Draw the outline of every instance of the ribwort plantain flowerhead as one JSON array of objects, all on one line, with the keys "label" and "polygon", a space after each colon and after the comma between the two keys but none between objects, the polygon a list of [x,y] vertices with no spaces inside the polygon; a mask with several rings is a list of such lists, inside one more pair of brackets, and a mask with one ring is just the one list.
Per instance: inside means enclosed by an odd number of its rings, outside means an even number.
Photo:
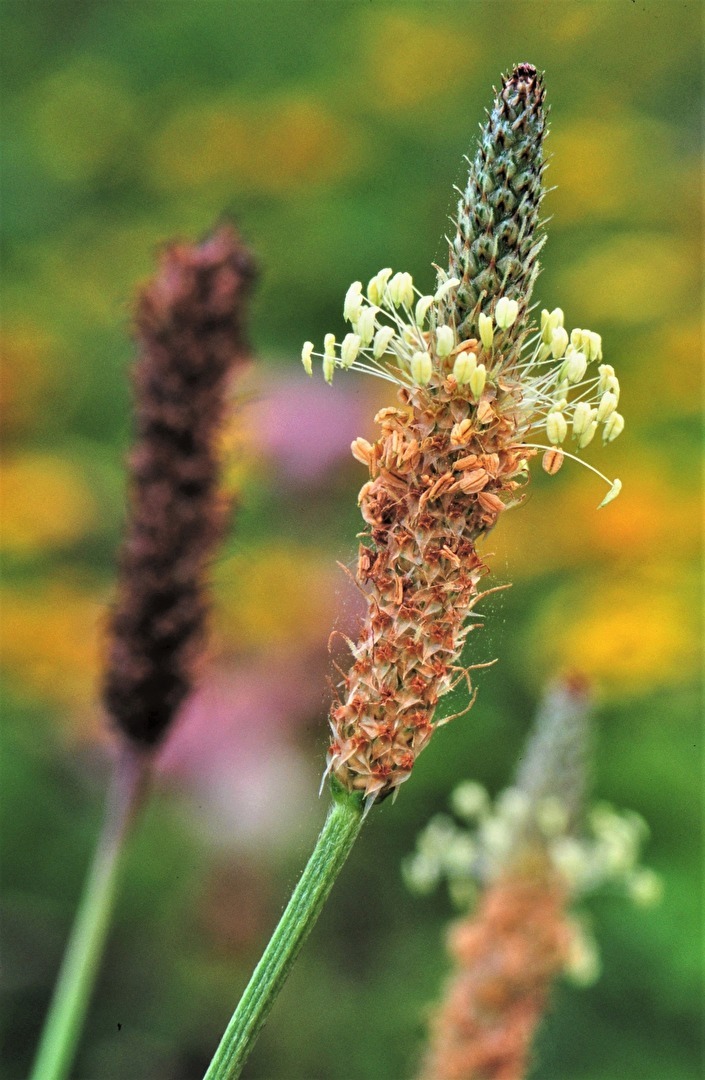
[{"label": "ribwort plantain flowerhead", "polygon": [[[365,527],[358,557],[357,580],[368,605],[359,641],[350,644],[354,659],[332,710],[328,770],[337,786],[362,794],[368,805],[398,790],[433,733],[437,703],[457,682],[471,678],[459,661],[467,635],[478,625],[479,583],[488,570],[477,547],[505,510],[520,503],[530,460],[543,448],[545,471],[554,475],[567,457],[577,457],[601,428],[606,442],[619,435],[623,421],[616,409],[620,388],[613,368],[602,364],[602,338],[587,329],[565,330],[563,310],[543,311],[538,324],[530,324],[530,298],[539,267],[538,254],[543,242],[538,215],[543,193],[544,92],[542,79],[531,65],[522,64],[505,79],[482,135],[460,206],[448,273],[440,269],[433,292],[422,293],[409,274],[384,267],[367,282],[355,281],[344,296],[343,317],[351,328],[340,344],[328,333],[321,352],[308,340],[301,359],[308,374],[313,374],[313,357],[319,358],[329,384],[339,369],[369,373],[397,387],[397,406],[381,409],[376,418],[382,432],[374,445],[357,438],[351,450],[370,473],[358,496]],[[622,485],[603,477],[609,488],[603,504],[614,498]],[[574,454],[564,447],[572,437]]]}]

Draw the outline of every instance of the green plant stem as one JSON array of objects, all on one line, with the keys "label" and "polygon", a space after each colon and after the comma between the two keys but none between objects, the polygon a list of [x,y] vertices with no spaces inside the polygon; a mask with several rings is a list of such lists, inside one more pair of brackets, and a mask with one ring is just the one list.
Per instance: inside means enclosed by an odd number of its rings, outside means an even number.
[{"label": "green plant stem", "polygon": [[104,824],[76,916],[45,1023],[30,1080],[63,1080],[69,1074],[109,929],[121,863],[130,829],[144,792],[149,773],[149,759],[144,755],[126,746],[117,762],[108,796]]},{"label": "green plant stem", "polygon": [[361,802],[355,797],[341,795],[331,808],[310,859],[231,1019],[207,1071],[205,1080],[232,1080],[238,1076],[306,938],[312,929],[362,826],[363,815]]}]

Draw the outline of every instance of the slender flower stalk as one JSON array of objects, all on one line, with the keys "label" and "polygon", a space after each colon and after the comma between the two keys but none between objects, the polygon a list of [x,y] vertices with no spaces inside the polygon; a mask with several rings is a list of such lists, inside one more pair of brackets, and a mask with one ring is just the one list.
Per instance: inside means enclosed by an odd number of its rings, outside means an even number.
[{"label": "slender flower stalk", "polygon": [[430,1040],[420,1073],[421,1080],[521,1080],[528,1074],[533,1036],[547,1008],[554,981],[564,973],[580,986],[593,982],[600,972],[597,948],[586,926],[570,912],[580,897],[606,885],[623,892],[640,905],[657,901],[661,885],[653,871],[636,866],[646,830],[643,820],[631,812],[618,813],[602,803],[585,812],[591,703],[585,682],[573,676],[552,686],[542,704],[513,786],[503,792],[492,807],[486,792],[477,783],[464,782],[453,793],[452,807],[464,825],[438,815],[420,836],[416,852],[404,865],[405,878],[415,892],[429,892],[444,877],[456,904],[465,909],[480,889],[478,906],[451,928],[448,945],[455,969],[432,1020]]},{"label": "slender flower stalk", "polygon": [[129,463],[130,509],[120,563],[117,601],[110,622],[103,696],[109,719],[121,744],[102,832],[45,1025],[31,1080],[61,1080],[68,1075],[106,940],[126,843],[149,782],[153,751],[163,739],[192,684],[203,648],[208,608],[206,566],[223,527],[225,506],[218,492],[218,438],[227,403],[231,376],[248,354],[244,334],[245,307],[254,272],[251,258],[232,227],[223,226],[200,245],[174,244],[163,253],[158,274],[139,295],[135,325],[141,348],[133,373],[137,435]]},{"label": "slender flower stalk", "polygon": [[[339,369],[369,373],[397,387],[397,403],[376,414],[382,432],[374,445],[359,437],[352,443],[352,455],[369,470],[358,499],[365,526],[358,554],[356,578],[367,608],[357,640],[349,642],[353,662],[343,675],[330,714],[331,737],[326,768],[334,796],[352,815],[398,792],[441,720],[436,716],[438,701],[456,685],[466,681],[473,702],[470,670],[460,660],[467,635],[482,622],[476,605],[490,590],[480,588],[488,569],[479,545],[507,509],[520,504],[531,458],[543,447],[545,469],[555,473],[568,453],[561,447],[572,428],[578,454],[603,422],[607,441],[619,433],[614,418],[619,389],[612,367],[588,374],[588,364],[601,358],[601,338],[588,330],[564,331],[562,310],[544,311],[539,327],[528,326],[529,297],[537,274],[544,124],[542,79],[525,63],[508,75],[485,128],[458,217],[458,238],[451,248],[449,272],[441,271],[433,294],[419,292],[410,274],[383,268],[366,285],[356,280],[346,293],[342,314],[351,327],[340,342],[329,332],[320,352],[307,340],[300,356],[309,376],[317,356],[328,384]],[[236,1077],[259,1027],[240,1005],[208,1071],[209,1080]],[[262,961],[242,1001],[261,1000],[268,1011],[279,984]],[[321,870],[331,881],[343,863],[337,857]],[[275,936],[297,932],[287,914]],[[610,488],[605,502],[616,495],[621,484],[604,479]],[[298,912],[308,927],[310,913]]]}]

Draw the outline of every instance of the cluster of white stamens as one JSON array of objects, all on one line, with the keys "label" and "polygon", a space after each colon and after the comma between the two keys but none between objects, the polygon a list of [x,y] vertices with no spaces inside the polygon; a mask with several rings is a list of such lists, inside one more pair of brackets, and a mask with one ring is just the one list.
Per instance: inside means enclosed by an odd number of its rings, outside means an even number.
[{"label": "cluster of white stamens", "polygon": [[[523,419],[519,432],[524,439],[544,431],[549,446],[526,442],[522,444],[545,450],[544,469],[555,474],[565,457],[576,457],[561,448],[571,434],[578,453],[589,445],[602,424],[603,442],[611,442],[624,430],[624,419],[617,409],[621,387],[612,366],[600,363],[596,375],[588,372],[591,364],[602,359],[601,335],[584,329],[565,330],[563,310],[542,311],[540,327],[525,332],[518,360],[512,337],[509,332],[519,316],[519,303],[506,297],[497,298],[491,314],[479,313],[476,338],[459,342],[454,327],[442,322],[439,301],[460,284],[456,278],[444,278],[434,295],[424,295],[415,287],[410,274],[385,268],[369,281],[365,295],[361,281],[354,282],[346,293],[343,315],[353,328],[339,344],[332,333],[325,336],[323,353],[315,352],[313,342],[305,342],[301,358],[307,374],[312,375],[312,357],[322,358],[324,379],[331,384],[336,367],[366,372],[405,387],[427,387],[437,375],[441,381],[452,377],[459,387],[466,387],[476,403],[487,389],[497,391],[502,377],[513,379],[520,388]],[[611,485],[603,506],[621,491],[621,480],[610,481],[590,465],[586,466]],[[517,410],[515,397],[510,404]]]}]

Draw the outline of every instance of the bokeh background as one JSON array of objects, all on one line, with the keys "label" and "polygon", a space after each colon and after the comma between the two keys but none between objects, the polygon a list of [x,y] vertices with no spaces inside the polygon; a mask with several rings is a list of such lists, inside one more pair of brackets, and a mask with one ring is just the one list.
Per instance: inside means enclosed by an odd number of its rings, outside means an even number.
[{"label": "bokeh background", "polygon": [[372,434],[372,415],[389,397],[360,376],[309,382],[297,362],[301,341],[342,329],[341,299],[349,282],[391,264],[429,288],[462,166],[501,70],[526,59],[545,69],[551,107],[550,236],[536,298],[565,308],[568,324],[598,329],[622,381],[626,434],[589,459],[625,483],[619,500],[597,513],[604,490],[586,470],[568,466],[555,478],[537,475],[525,507],[506,516],[491,540],[496,581],[514,584],[490,603],[486,630],[472,635],[472,659],[500,661],[481,675],[475,709],[437,735],[396,804],[385,803],[370,820],[248,1066],[247,1076],[267,1080],[397,1080],[414,1075],[426,1013],[447,971],[442,937],[452,912],[444,896],[411,898],[400,880],[400,861],[458,780],[472,776],[496,791],[507,784],[544,682],[567,666],[596,680],[596,795],[643,813],[653,832],[644,859],[664,876],[662,906],[645,913],[606,895],[587,908],[602,951],[603,977],[587,991],[560,986],[540,1041],[534,1080],[690,1080],[700,1074],[700,970],[699,483],[702,32],[700,3],[653,0],[388,2],[6,2],[2,16],[4,147],[2,596],[4,739],[1,767],[4,810],[2,1076],[14,1080],[26,1073],[99,824],[112,747],[96,703],[102,630],[123,514],[123,456],[129,441],[130,306],[135,284],[150,274],[158,244],[171,237],[199,238],[224,211],[234,214],[262,266],[251,331],[258,357],[228,436],[228,481],[241,506],[213,572],[216,611],[209,672],[162,756],[159,789],[136,836],[75,1076],[85,1080],[188,1080],[201,1074],[325,815],[317,793],[326,739],[330,631],[355,627],[356,601],[341,569],[354,555],[361,467],[348,455],[352,437]]}]

